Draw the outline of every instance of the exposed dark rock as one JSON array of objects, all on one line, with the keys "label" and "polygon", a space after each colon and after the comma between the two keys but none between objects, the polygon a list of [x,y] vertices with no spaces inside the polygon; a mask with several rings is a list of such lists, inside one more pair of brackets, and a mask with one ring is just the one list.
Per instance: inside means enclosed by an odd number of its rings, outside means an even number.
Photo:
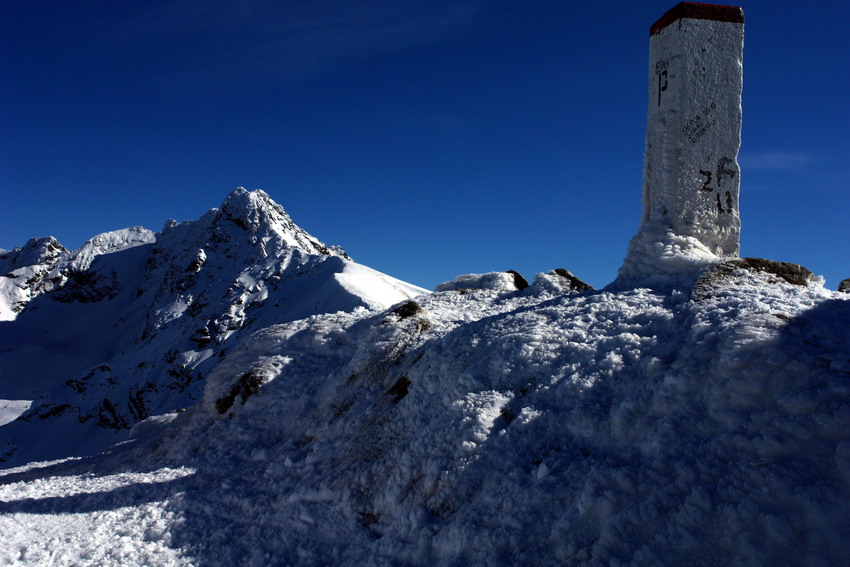
[{"label": "exposed dark rock", "polygon": [[212,340],[212,338],[209,329],[205,327],[197,329],[194,334],[188,339],[193,342],[200,348],[202,348],[209,344]]},{"label": "exposed dark rock", "polygon": [[175,390],[182,393],[194,382],[202,379],[202,375],[199,372],[196,377],[191,369],[181,364],[170,367],[167,371],[168,375],[174,379],[165,385],[170,390]]},{"label": "exposed dark rock", "polygon": [[555,274],[569,281],[570,289],[579,292],[595,290],[595,288],[578,278],[568,270],[561,268],[554,269]]},{"label": "exposed dark rock", "polygon": [[51,417],[55,417],[64,414],[67,410],[71,409],[71,404],[62,404],[60,405],[56,405],[45,409],[45,410],[38,414],[38,417],[42,419],[46,419]]},{"label": "exposed dark rock", "polygon": [[228,394],[216,401],[216,409],[221,414],[226,413],[232,406],[239,396],[243,404],[252,396],[258,393],[262,382],[262,377],[251,370],[241,377],[233,386]]},{"label": "exposed dark rock", "polygon": [[227,221],[228,220],[234,223],[235,225],[244,230],[248,230],[249,228],[248,224],[242,219],[237,217],[228,217]]},{"label": "exposed dark rock", "polygon": [[149,417],[150,413],[147,403],[145,399],[145,394],[152,392],[156,392],[157,389],[154,383],[148,382],[142,388],[132,387],[128,402],[128,406],[131,414],[136,421],[141,421]]},{"label": "exposed dark rock", "polygon": [[18,449],[18,445],[13,442],[7,440],[0,449],[0,463],[4,463],[16,453]]},{"label": "exposed dark rock", "polygon": [[514,284],[517,290],[523,290],[529,287],[528,281],[520,274],[514,270],[505,271],[513,276]]},{"label": "exposed dark rock", "polygon": [[127,429],[130,427],[126,420],[121,414],[115,406],[108,398],[104,398],[100,409],[98,413],[98,425],[103,428],[119,430],[123,429]]},{"label": "exposed dark rock", "polygon": [[838,291],[841,292],[850,293],[850,278],[848,278],[841,281],[838,286]]},{"label": "exposed dark rock", "polygon": [[65,381],[65,385],[69,387],[75,391],[81,394],[85,392],[88,387],[88,384],[82,380],[76,379],[69,379]]},{"label": "exposed dark rock", "polygon": [[715,291],[723,287],[726,282],[733,278],[737,270],[745,270],[750,272],[768,274],[767,283],[785,283],[803,286],[807,285],[814,277],[811,271],[797,264],[776,261],[759,258],[738,258],[723,261],[709,269],[701,276],[692,289],[690,299],[696,301],[702,300],[712,296]]},{"label": "exposed dark rock", "polygon": [[401,376],[386,392],[386,394],[393,397],[393,402],[396,403],[400,402],[409,392],[409,387],[412,382],[405,376]]},{"label": "exposed dark rock", "polygon": [[193,301],[189,306],[186,311],[187,315],[194,317],[198,316],[203,310],[203,309],[207,307],[207,304],[199,301]]},{"label": "exposed dark rock", "polygon": [[393,313],[397,314],[402,320],[415,315],[424,311],[419,304],[414,301],[409,301],[393,309]]}]

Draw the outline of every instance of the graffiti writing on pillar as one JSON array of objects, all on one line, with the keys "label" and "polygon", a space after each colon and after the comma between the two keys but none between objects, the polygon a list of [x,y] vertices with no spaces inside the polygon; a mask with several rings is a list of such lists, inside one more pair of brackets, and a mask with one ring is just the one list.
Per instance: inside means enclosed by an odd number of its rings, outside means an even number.
[{"label": "graffiti writing on pillar", "polygon": [[717,175],[717,181],[719,185],[721,183],[724,176],[728,177],[731,179],[733,179],[736,173],[736,169],[734,167],[730,169],[727,166],[735,164],[733,159],[726,157],[721,157],[717,163],[717,167],[716,171]]},{"label": "graffiti writing on pillar", "polygon": [[725,191],[725,206],[721,199],[719,191],[716,196],[718,215],[727,214],[732,214],[732,200],[731,191]]},{"label": "graffiti writing on pillar", "polygon": [[708,170],[704,170],[700,169],[699,173],[706,178],[699,190],[709,192],[714,191],[714,188],[709,186],[712,181],[712,172]]},{"label": "graffiti writing on pillar", "polygon": [[[732,195],[731,191],[722,189],[725,179],[734,179],[737,171],[734,167],[728,167],[734,165],[734,160],[727,157],[721,157],[717,162],[715,171],[703,169],[699,170],[700,175],[705,177],[699,191],[710,192],[717,191],[716,199],[718,214],[731,214],[733,209]],[[716,184],[716,187],[711,185]]]},{"label": "graffiti writing on pillar", "polygon": [[668,87],[668,69],[669,61],[664,59],[657,62],[655,71],[658,78],[657,99],[657,106],[661,105],[662,92],[666,91]]},{"label": "graffiti writing on pillar", "polygon": [[712,102],[703,109],[683,126],[681,133],[694,145],[717,121],[710,116],[717,106],[716,102]]}]

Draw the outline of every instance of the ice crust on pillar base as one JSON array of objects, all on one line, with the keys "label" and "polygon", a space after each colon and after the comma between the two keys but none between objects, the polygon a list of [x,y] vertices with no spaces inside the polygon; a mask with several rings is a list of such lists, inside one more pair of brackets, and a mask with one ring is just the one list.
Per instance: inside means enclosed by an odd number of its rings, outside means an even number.
[{"label": "ice crust on pillar base", "polygon": [[650,28],[649,91],[643,197],[644,210],[640,231],[630,245],[629,257],[635,252],[645,253],[648,245],[673,236],[695,239],[694,246],[717,256],[738,256],[740,231],[739,200],[740,170],[737,159],[740,146],[743,37],[743,10],[738,7],[688,3],[681,3],[667,13]]}]

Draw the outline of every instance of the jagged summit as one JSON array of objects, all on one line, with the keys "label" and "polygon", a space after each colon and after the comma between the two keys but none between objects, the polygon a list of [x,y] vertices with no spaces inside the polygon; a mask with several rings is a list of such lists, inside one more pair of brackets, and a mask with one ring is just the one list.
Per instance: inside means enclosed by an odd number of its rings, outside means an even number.
[{"label": "jagged summit", "polygon": [[231,192],[222,203],[219,209],[223,217],[234,222],[242,228],[254,232],[266,225],[276,232],[305,232],[295,225],[290,217],[283,208],[277,203],[264,191],[260,189],[249,191],[239,186]]},{"label": "jagged summit", "polygon": [[[238,187],[225,198],[220,207],[212,209],[197,221],[202,230],[209,231],[213,240],[239,242],[247,239],[251,245],[259,246],[262,250],[263,255],[280,253],[284,249],[296,249],[308,254],[337,255],[348,258],[347,254],[338,246],[329,247],[300,227],[296,225],[282,206],[274,201],[266,192],[260,189],[249,191],[242,187]],[[165,232],[183,223],[168,223]]]},{"label": "jagged summit", "polygon": [[0,275],[5,275],[19,268],[48,262],[56,258],[60,253],[68,251],[54,237],[50,236],[31,238],[22,247],[18,247],[10,251],[4,251],[0,250]]}]

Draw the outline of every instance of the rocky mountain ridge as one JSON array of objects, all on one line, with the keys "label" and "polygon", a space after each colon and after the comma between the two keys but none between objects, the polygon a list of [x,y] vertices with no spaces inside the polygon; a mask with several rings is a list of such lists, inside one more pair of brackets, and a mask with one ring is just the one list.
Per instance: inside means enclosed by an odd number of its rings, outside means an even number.
[{"label": "rocky mountain ridge", "polygon": [[200,395],[206,373],[251,331],[268,325],[300,319],[314,314],[386,307],[426,291],[354,263],[341,248],[326,245],[296,225],[283,208],[262,191],[237,188],[217,207],[195,221],[168,221],[159,234],[137,227],[97,235],[77,251],[68,251],[52,238],[36,239],[1,257],[9,269],[1,280],[4,290],[20,290],[5,296],[15,320],[0,322],[0,399],[33,399],[31,410],[3,429],[7,444],[0,447],[0,459],[51,458],[51,450],[30,442],[36,431],[61,430],[71,446],[104,447],[125,436],[128,429],[146,417],[191,405]]}]

